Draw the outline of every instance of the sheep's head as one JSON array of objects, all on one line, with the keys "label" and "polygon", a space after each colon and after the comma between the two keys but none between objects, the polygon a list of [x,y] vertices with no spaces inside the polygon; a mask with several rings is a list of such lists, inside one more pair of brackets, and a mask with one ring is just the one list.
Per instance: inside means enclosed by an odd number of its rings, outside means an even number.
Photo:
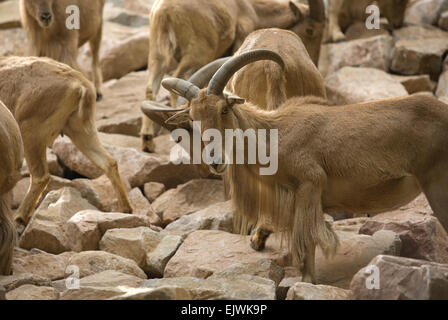
[{"label": "sheep's head", "polygon": [[296,17],[297,23],[290,29],[301,38],[312,60],[315,64],[317,66],[319,58],[321,45],[322,40],[326,24],[325,11],[323,0],[308,0],[309,4],[309,8],[305,5],[297,4],[291,1],[290,6]]},{"label": "sheep's head", "polygon": [[379,8],[382,16],[386,17],[393,28],[399,28],[403,25],[405,12],[407,6],[408,0],[379,0]]},{"label": "sheep's head", "polygon": [[53,24],[54,20],[53,6],[54,0],[23,0],[24,4],[29,15],[31,15],[39,24],[43,28],[48,28]]},{"label": "sheep's head", "polygon": [[[234,73],[250,63],[262,60],[271,60],[276,62],[284,68],[285,66],[283,59],[276,53],[269,50],[262,50],[253,50],[231,58],[215,73],[206,89],[200,89],[195,85],[190,82],[181,79],[171,78],[163,80],[162,85],[169,91],[185,98],[188,102],[186,106],[178,109],[156,106],[152,107],[152,111],[169,112],[177,111],[174,115],[167,120],[167,123],[179,125],[186,122],[189,123],[196,121],[201,123],[200,129],[202,134],[211,129],[218,130],[223,138],[225,135],[225,130],[239,128],[239,121],[233,109],[235,105],[246,103],[244,99],[224,92],[224,88]],[[210,171],[215,174],[224,174],[227,166],[224,155],[226,154],[225,143],[221,142],[221,153],[216,158],[222,157],[217,162],[209,165]],[[213,142],[213,140],[209,142],[205,141],[203,145],[206,148],[208,144]]]}]

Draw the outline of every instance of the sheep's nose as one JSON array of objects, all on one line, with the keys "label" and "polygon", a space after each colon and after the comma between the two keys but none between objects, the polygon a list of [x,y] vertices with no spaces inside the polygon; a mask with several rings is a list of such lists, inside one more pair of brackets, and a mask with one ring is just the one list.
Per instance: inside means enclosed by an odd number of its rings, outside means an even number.
[{"label": "sheep's nose", "polygon": [[41,18],[43,21],[47,21],[51,20],[52,16],[51,13],[47,12],[41,14]]}]

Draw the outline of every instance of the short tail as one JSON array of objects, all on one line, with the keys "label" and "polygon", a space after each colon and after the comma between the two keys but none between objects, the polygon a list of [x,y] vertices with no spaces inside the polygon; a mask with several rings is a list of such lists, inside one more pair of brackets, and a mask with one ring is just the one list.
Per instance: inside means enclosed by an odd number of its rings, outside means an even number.
[{"label": "short tail", "polygon": [[0,195],[0,275],[10,275],[12,272],[12,263],[14,247],[16,243],[17,239],[16,231],[12,219],[8,194]]}]

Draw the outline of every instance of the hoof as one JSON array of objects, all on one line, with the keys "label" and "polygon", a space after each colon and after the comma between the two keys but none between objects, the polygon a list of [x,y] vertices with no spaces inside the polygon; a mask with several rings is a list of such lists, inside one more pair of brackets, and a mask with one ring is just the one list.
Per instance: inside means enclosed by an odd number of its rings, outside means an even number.
[{"label": "hoof", "polygon": [[103,97],[102,94],[98,93],[97,92],[96,98],[96,102],[100,102],[101,101]]},{"label": "hoof", "polygon": [[259,245],[256,245],[251,239],[250,244],[251,248],[255,250],[256,251],[262,251],[265,247],[264,243],[258,246]]},{"label": "hoof", "polygon": [[26,227],[26,226],[21,219],[16,219],[15,218],[14,223],[18,237],[20,238],[24,231]]}]

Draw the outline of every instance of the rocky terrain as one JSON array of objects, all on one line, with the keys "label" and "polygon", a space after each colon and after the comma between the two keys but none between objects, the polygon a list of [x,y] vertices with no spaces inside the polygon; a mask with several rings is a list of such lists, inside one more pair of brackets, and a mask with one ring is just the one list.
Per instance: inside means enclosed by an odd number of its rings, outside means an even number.
[{"label": "rocky terrain", "polygon": [[[340,237],[341,245],[336,255],[327,260],[319,250],[316,257],[318,285],[303,283],[297,268],[292,266],[288,252],[282,245],[281,234],[271,235],[264,251],[256,252],[250,248],[249,237],[233,233],[232,204],[225,198],[223,182],[217,179],[202,179],[193,165],[174,165],[169,160],[170,148],[174,145],[167,133],[156,138],[156,154],[140,153],[141,100],[145,94],[149,31],[149,14],[153,0],[107,0],[101,57],[104,79],[103,100],[97,104],[96,119],[101,140],[108,151],[117,159],[120,173],[125,181],[134,210],[133,214],[119,213],[111,185],[98,169],[77,150],[67,137],[58,137],[47,153],[52,178],[31,220],[20,238],[14,254],[13,276],[0,276],[0,299],[16,300],[131,299],[288,299],[292,300],[341,299],[448,299],[448,233],[433,215],[424,195],[398,210],[371,217],[349,217],[339,214],[327,217]],[[329,99],[334,104],[345,104],[419,93],[434,95],[448,104],[448,0],[412,0],[406,14],[406,26],[393,32],[367,33],[351,32],[348,41],[323,45],[319,67],[324,76]],[[24,55],[26,51],[26,34],[20,26],[17,0],[0,1],[0,55]],[[13,190],[13,209],[18,208],[31,182],[25,162],[22,178]],[[88,71],[90,66],[89,51],[87,46],[80,49],[79,63]],[[161,90],[159,100],[168,101],[168,92]]]}]

